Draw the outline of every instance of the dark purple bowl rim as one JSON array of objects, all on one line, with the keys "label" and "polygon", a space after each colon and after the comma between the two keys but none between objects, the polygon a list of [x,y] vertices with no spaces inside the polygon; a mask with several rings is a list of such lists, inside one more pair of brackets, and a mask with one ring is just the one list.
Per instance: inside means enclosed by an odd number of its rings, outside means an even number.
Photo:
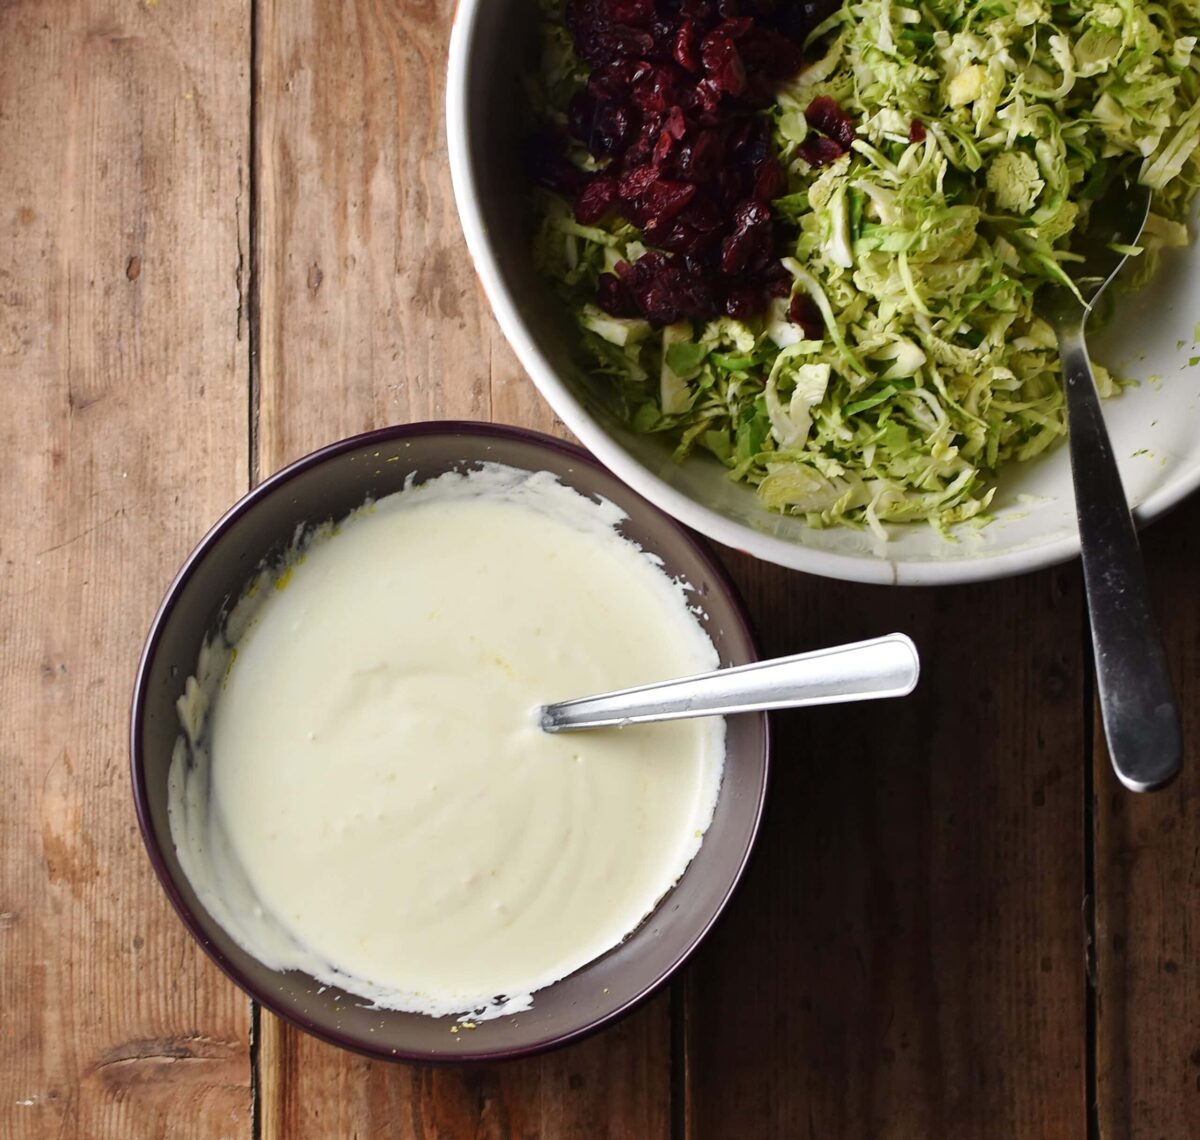
[{"label": "dark purple bowl rim", "polygon": [[244,494],[220,517],[189,554],[171,582],[153,618],[137,667],[130,718],[130,758],[132,791],[139,828],[147,854],[161,886],[183,924],[218,968],[253,1001],[306,1033],[335,1046],[377,1060],[440,1065],[503,1061],[536,1055],[579,1041],[622,1019],[664,987],[687,962],[724,913],[741,884],[760,832],[770,777],[770,718],[763,713],[764,774],[750,834],[730,885],[708,922],[696,931],[687,947],[668,968],[623,1004],[576,1029],[516,1048],[464,1052],[436,1058],[425,1053],[376,1048],[361,1039],[326,1029],[262,992],[209,940],[191,907],[185,902],[168,869],[152,831],[140,727],[145,712],[149,666],[157,650],[164,625],[193,573],[229,528],[260,500],[273,494],[299,474],[352,450],[429,435],[463,435],[527,443],[562,455],[612,476],[689,546],[727,596],[755,661],[762,655],[739,590],[708,541],[645,499],[580,446],[531,429],[482,421],[436,420],[381,428],[340,439],[294,460]]}]

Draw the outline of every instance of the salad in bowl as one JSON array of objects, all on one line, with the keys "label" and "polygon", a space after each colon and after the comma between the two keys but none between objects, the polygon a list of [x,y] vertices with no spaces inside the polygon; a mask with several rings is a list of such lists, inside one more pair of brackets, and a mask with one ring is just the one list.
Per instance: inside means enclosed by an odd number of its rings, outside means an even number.
[{"label": "salad in bowl", "polygon": [[[533,257],[573,322],[576,357],[612,413],[634,432],[665,437],[678,461],[704,451],[755,492],[760,506],[816,529],[856,526],[885,541],[900,523],[927,523],[946,538],[990,521],[1000,467],[1039,457],[1066,436],[1056,337],[1035,306],[1040,287],[1069,281],[1064,267],[1087,245],[1089,205],[1118,177],[1135,178],[1153,190],[1151,216],[1122,286],[1137,288],[1154,277],[1162,249],[1184,246],[1200,171],[1200,6],[1193,0],[1151,4],[1034,0],[860,0],[838,6],[767,0],[543,0],[540,63],[525,79],[531,123],[524,161],[538,187]],[[1129,377],[1098,360],[1101,394],[1116,394]]]}]

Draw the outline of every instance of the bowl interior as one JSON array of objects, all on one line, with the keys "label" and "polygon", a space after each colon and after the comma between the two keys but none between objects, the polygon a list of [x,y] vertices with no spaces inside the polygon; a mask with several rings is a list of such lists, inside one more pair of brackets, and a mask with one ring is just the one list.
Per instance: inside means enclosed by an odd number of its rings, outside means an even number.
[{"label": "bowl interior", "polygon": [[745,663],[757,656],[743,614],[721,567],[695,539],[576,448],[531,433],[479,425],[430,424],[387,430],[334,445],[275,476],[230,512],[201,543],[171,588],[148,641],[135,699],[132,742],[134,789],[146,842],[163,884],[188,926],[229,976],[277,1013],[335,1043],[383,1057],[446,1059],[519,1054],[566,1041],[619,1015],[668,976],[715,920],[739,878],[757,829],[768,774],[765,716],[731,717],[727,731],[727,764],[714,820],[697,856],[675,889],[623,944],[564,980],[535,994],[532,1009],[451,1034],[454,1019],[366,1008],[361,998],[315,984],[306,974],[271,971],[238,947],[204,911],[181,870],[171,838],[167,810],[167,776],[179,728],[175,703],[195,666],[203,639],[213,630],[227,604],[240,595],[263,561],[286,550],[298,526],[342,517],[367,499],[400,490],[411,473],[420,481],[487,461],[552,472],[576,490],[616,502],[628,516],[622,532],[663,559],[667,572],[690,583],[723,665]]},{"label": "bowl interior", "polygon": [[[963,527],[956,542],[947,542],[926,526],[896,527],[886,545],[865,532],[842,528],[820,531],[760,508],[752,489],[730,482],[722,465],[702,455],[676,465],[664,439],[631,433],[608,414],[573,359],[573,323],[553,302],[531,261],[526,173],[520,168],[521,72],[536,65],[534,0],[462,0],[452,41],[447,111],[452,170],[465,234],[500,324],[535,383],[570,428],[614,471],[666,510],[717,540],[779,563],[812,572],[865,581],[914,583],[970,580],[1030,569],[1072,556],[1078,549],[1068,455],[1062,446],[1029,463],[1010,465],[1002,474],[995,502],[996,521],[983,529]],[[1173,505],[1200,482],[1200,366],[1196,318],[1200,311],[1200,249],[1194,247],[1165,255],[1162,271],[1145,291],[1122,299],[1111,325],[1092,343],[1095,358],[1137,384],[1106,404],[1106,415],[1127,493],[1144,520]],[[519,36],[525,51],[513,50]]]}]

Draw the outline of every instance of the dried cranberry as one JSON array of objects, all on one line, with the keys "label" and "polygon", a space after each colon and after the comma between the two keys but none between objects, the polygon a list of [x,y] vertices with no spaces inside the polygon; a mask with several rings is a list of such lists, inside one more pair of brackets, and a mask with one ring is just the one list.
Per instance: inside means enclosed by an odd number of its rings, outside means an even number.
[{"label": "dried cranberry", "polygon": [[640,196],[637,203],[638,211],[646,224],[660,226],[671,220],[682,211],[696,194],[697,188],[694,184],[667,180],[658,180],[650,185]]},{"label": "dried cranberry", "polygon": [[746,84],[746,71],[741,57],[733,40],[730,36],[719,31],[715,31],[706,36],[701,44],[700,53],[704,70],[716,89],[722,94],[736,97],[744,91]]},{"label": "dried cranberry", "polygon": [[744,114],[732,119],[724,136],[725,147],[730,157],[735,159],[740,158],[742,153],[745,149],[751,131],[752,119]]},{"label": "dried cranberry", "polygon": [[825,327],[824,320],[816,304],[808,293],[799,292],[792,296],[788,309],[789,321],[800,327],[806,339],[819,340],[824,339]]},{"label": "dried cranberry", "polygon": [[595,100],[610,102],[623,102],[627,99],[632,85],[651,73],[652,66],[648,61],[632,59],[622,59],[614,62],[605,67],[593,70],[588,81],[588,92]]},{"label": "dried cranberry", "polygon": [[678,106],[672,106],[669,110],[662,128],[675,139],[680,140],[684,138],[687,126],[683,110]]},{"label": "dried cranberry", "polygon": [[667,256],[651,250],[633,263],[621,261],[617,263],[616,270],[622,281],[631,289],[648,280],[650,276],[662,269],[666,268],[670,263]]},{"label": "dried cranberry", "polygon": [[584,143],[591,154],[597,157],[605,157],[620,153],[628,143],[635,132],[635,124],[631,112],[624,107],[605,102],[594,102],[587,93],[579,93],[571,101],[568,111],[569,130],[572,136]]},{"label": "dried cranberry", "polygon": [[622,55],[640,58],[653,54],[654,38],[647,32],[625,26],[616,26],[607,35],[608,45],[614,57]]},{"label": "dried cranberry", "polygon": [[727,315],[736,319],[745,320],[761,310],[763,303],[762,290],[751,287],[743,287],[729,291],[726,296],[724,304],[724,310]]},{"label": "dried cranberry", "polygon": [[722,218],[720,212],[710,198],[704,193],[698,191],[696,195],[678,215],[679,221],[691,226],[704,233],[713,233],[720,229],[722,224]]},{"label": "dried cranberry", "polygon": [[655,166],[648,164],[630,170],[621,177],[619,185],[619,192],[622,199],[632,200],[640,197],[657,178],[659,173]]},{"label": "dried cranberry", "polygon": [[619,59],[623,56],[641,58],[653,53],[654,37],[647,32],[625,26],[615,26],[601,32],[596,35],[594,53],[597,62],[605,62]]},{"label": "dried cranberry", "polygon": [[617,199],[617,180],[610,176],[600,176],[593,177],[575,198],[574,213],[577,221],[585,225],[593,224],[605,215]]},{"label": "dried cranberry", "polygon": [[811,133],[799,147],[799,153],[810,166],[817,167],[828,165],[842,157],[846,152],[838,142],[825,136]]},{"label": "dried cranberry", "polygon": [[740,205],[734,212],[734,219],[735,230],[764,230],[770,226],[771,214],[768,206],[760,201],[748,200]]},{"label": "dried cranberry", "polygon": [[767,266],[764,275],[767,285],[768,294],[772,297],[781,298],[789,295],[793,279],[790,273],[781,261],[776,260]]},{"label": "dried cranberry", "polygon": [[719,84],[711,77],[707,77],[698,81],[693,90],[694,103],[700,113],[710,115],[716,111],[721,101],[722,90]]},{"label": "dried cranberry", "polygon": [[741,118],[730,133],[728,147],[732,157],[750,166],[756,165],[764,160],[770,152],[770,124],[763,118],[757,116]]},{"label": "dried cranberry", "polygon": [[826,96],[819,96],[811,101],[805,112],[805,118],[808,126],[833,139],[841,145],[844,153],[849,151],[856,137],[856,133],[853,121],[850,117],[833,98]]},{"label": "dried cranberry", "polygon": [[748,17],[733,17],[725,19],[713,30],[734,40],[738,40],[753,28],[754,20]]},{"label": "dried cranberry", "polygon": [[653,162],[660,167],[665,164],[677,147],[678,140],[684,136],[686,125],[682,110],[677,106],[671,108],[663,120],[662,129],[654,146],[652,153]]},{"label": "dried cranberry", "polygon": [[769,121],[765,118],[760,116],[756,116],[751,120],[752,128],[748,136],[743,156],[744,160],[753,164],[757,164],[763,161],[771,152],[771,129]]},{"label": "dried cranberry", "polygon": [[694,258],[701,258],[712,242],[711,236],[685,223],[677,221],[664,232],[655,234],[655,241],[660,247],[669,251]]},{"label": "dried cranberry", "polygon": [[680,67],[691,73],[696,73],[702,70],[698,55],[698,32],[694,21],[685,17],[681,23],[675,35],[672,50],[673,57]]},{"label": "dried cranberry", "polygon": [[602,105],[596,108],[588,141],[588,150],[597,157],[614,155],[619,153],[637,133],[636,111],[615,105]]},{"label": "dried cranberry", "polygon": [[783,195],[787,188],[787,178],[785,170],[779,160],[773,156],[769,156],[758,165],[755,177],[753,196],[757,200],[768,202]]},{"label": "dried cranberry", "polygon": [[661,13],[657,13],[649,26],[650,31],[655,41],[654,59],[663,62],[670,62],[673,58],[671,47],[675,35],[678,17],[674,15],[665,16]]},{"label": "dried cranberry", "polygon": [[638,300],[647,319],[657,325],[672,324],[683,318],[706,320],[715,315],[715,307],[709,286],[700,278],[687,273],[683,270],[671,268],[661,273]]},{"label": "dried cranberry", "polygon": [[611,315],[625,318],[636,317],[639,311],[629,291],[618,276],[611,274],[601,274],[597,281],[597,305]]},{"label": "dried cranberry", "polygon": [[686,180],[696,182],[706,182],[712,179],[718,171],[722,155],[722,146],[718,135],[712,130],[700,130],[680,149],[676,163],[676,169],[678,176]]},{"label": "dried cranberry", "polygon": [[648,253],[632,265],[618,266],[622,284],[628,291],[641,315],[655,325],[671,324],[683,317],[708,320],[716,311],[711,291],[702,278],[689,272],[678,263],[661,254]]},{"label": "dried cranberry", "polygon": [[643,27],[651,23],[655,15],[655,9],[654,0],[605,0],[605,6],[613,23]]},{"label": "dried cranberry", "polygon": [[[655,147],[662,129],[663,115],[648,114],[641,121],[640,126],[621,159],[622,166],[627,170],[652,162]],[[632,113],[637,114],[636,110]]]},{"label": "dried cranberry", "polygon": [[771,237],[769,208],[763,203],[751,200],[741,204],[734,212],[734,230],[721,244],[721,272],[730,276],[739,274],[769,248]]},{"label": "dried cranberry", "polygon": [[661,279],[657,279],[634,297],[642,316],[654,325],[659,327],[675,323],[683,317],[680,304],[680,283],[665,277]]},{"label": "dried cranberry", "polygon": [[629,94],[630,102],[644,112],[652,112],[661,113],[667,111],[668,107],[679,102],[676,80],[677,74],[672,66],[661,65],[652,68],[634,83]]},{"label": "dried cranberry", "polygon": [[909,132],[909,140],[913,143],[920,143],[925,140],[927,133],[925,126],[920,120],[914,118],[910,123]]},{"label": "dried cranberry", "polygon": [[727,210],[731,211],[736,204],[746,197],[748,191],[746,173],[741,167],[731,164],[727,164],[718,171],[714,184],[717,198]]},{"label": "dried cranberry", "polygon": [[647,224],[646,234],[659,247],[681,255],[696,263],[689,268],[707,270],[720,242],[723,220],[718,210],[704,195],[697,193],[673,219]]}]

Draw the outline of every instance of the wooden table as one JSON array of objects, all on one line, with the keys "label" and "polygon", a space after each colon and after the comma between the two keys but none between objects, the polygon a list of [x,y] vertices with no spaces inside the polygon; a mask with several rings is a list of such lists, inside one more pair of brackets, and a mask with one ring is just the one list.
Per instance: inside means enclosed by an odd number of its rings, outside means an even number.
[{"label": "wooden table", "polygon": [[1200,1135],[1200,711],[1200,501],[1151,529],[1145,549],[1192,741],[1185,776],[1172,790],[1139,799],[1115,784],[1096,725],[1080,577],[1075,564],[1002,583],[928,591],[843,586],[727,555],[772,654],[903,628],[922,645],[927,674],[908,702],[778,717],[777,780],[759,853],[733,910],[671,990],[601,1037],[537,1060],[467,1071],[369,1063],[307,1039],[251,1005],[185,935],[154,880],[132,817],[125,728],[134,666],[152,612],[175,567],[219,512],[261,477],[321,443],[382,424],[443,417],[487,418],[561,431],[502,341],[469,265],[451,199],[442,116],[449,5],[396,0],[0,0],[0,693],[0,1136],[332,1137],[1057,1138],[1184,1140]]}]

